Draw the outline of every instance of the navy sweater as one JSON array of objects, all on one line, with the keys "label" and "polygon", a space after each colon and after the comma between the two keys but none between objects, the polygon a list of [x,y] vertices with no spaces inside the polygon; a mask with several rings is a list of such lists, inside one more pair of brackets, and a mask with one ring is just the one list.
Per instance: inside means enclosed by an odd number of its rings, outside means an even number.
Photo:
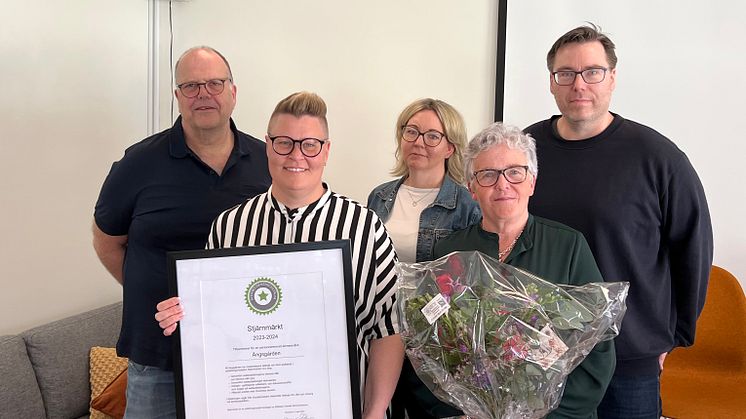
[{"label": "navy sweater", "polygon": [[627,302],[628,308],[616,346],[618,375],[657,374],[657,356],[677,346],[690,346],[694,341],[696,321],[703,306],[712,259],[713,245],[711,222],[703,187],[687,156],[664,136],[650,128],[615,115],[612,124],[599,135],[585,140],[569,141],[560,138],[555,128],[558,115],[525,129],[536,139],[539,167],[536,189],[529,205],[530,212],[568,225],[582,232],[588,241],[603,276],[606,281],[629,281],[631,285]]}]

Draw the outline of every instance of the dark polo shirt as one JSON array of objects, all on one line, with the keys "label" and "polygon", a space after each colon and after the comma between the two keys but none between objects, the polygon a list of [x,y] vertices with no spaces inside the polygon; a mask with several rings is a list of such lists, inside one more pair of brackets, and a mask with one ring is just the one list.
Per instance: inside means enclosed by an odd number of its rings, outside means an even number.
[{"label": "dark polo shirt", "polygon": [[166,251],[204,249],[212,220],[221,212],[267,190],[271,182],[268,169],[264,142],[239,131],[231,119],[230,127],[234,135],[234,147],[222,174],[217,173],[204,163],[187,147],[180,116],[173,127],[150,137],[128,148],[121,160],[114,163],[102,187],[95,209],[95,222],[104,233],[115,236],[129,235],[124,264],[124,303],[122,327],[117,347],[118,354],[140,364],[170,369],[172,365],[171,338],[164,336],[154,317],[157,303],[168,297]]}]

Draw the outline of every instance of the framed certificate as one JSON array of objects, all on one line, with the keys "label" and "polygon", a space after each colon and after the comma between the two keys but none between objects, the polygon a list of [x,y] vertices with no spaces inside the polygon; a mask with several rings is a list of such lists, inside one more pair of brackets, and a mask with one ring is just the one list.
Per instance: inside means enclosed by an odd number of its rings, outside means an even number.
[{"label": "framed certificate", "polygon": [[361,415],[360,378],[358,371],[350,245],[346,240],[324,242],[181,252],[169,252],[169,280],[172,294],[180,297],[185,314],[174,337],[174,367],[177,395],[177,412],[180,418],[359,419]]}]

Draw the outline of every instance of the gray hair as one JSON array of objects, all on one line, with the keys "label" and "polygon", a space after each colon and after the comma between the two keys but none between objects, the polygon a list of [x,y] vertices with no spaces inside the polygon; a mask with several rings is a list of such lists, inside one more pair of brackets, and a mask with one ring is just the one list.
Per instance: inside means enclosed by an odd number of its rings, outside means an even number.
[{"label": "gray hair", "polygon": [[464,161],[466,174],[468,183],[474,179],[473,170],[474,161],[480,153],[495,146],[502,144],[506,145],[508,148],[522,151],[525,155],[527,159],[528,170],[535,178],[538,173],[538,165],[535,141],[529,134],[524,133],[517,127],[510,125],[506,125],[500,122],[496,122],[487,127],[475,136],[469,143],[465,152]]}]

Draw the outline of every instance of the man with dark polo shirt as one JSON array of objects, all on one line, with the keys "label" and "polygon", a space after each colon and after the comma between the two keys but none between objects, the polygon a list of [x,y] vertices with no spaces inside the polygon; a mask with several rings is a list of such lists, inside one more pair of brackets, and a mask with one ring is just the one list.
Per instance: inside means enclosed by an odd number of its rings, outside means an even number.
[{"label": "man with dark polo shirt", "polygon": [[95,209],[93,228],[93,245],[102,263],[123,287],[124,305],[122,327],[117,347],[118,354],[129,358],[126,418],[154,418],[175,417],[175,406],[171,339],[166,337],[153,319],[157,303],[168,296],[166,251],[203,249],[213,219],[224,210],[267,190],[271,182],[263,142],[237,130],[231,118],[236,101],[236,89],[228,62],[219,52],[208,46],[188,49],[178,60],[175,67],[176,91],[180,115],[172,127],[129,147],[120,161],[114,163],[102,187]]}]

